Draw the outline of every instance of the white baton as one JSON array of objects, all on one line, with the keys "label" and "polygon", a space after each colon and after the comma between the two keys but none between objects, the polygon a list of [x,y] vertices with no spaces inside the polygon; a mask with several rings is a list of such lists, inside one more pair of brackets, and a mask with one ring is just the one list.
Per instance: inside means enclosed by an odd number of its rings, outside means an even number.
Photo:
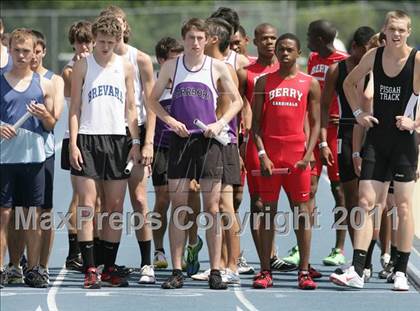
[{"label": "white baton", "polygon": [[134,165],[134,161],[131,159],[127,164],[124,170],[124,173],[128,175],[129,174],[130,174],[132,169]]},{"label": "white baton", "polygon": [[28,118],[32,116],[30,112],[27,111],[13,126],[15,130],[19,129]]},{"label": "white baton", "polygon": [[[197,127],[204,131],[205,131],[209,128],[204,123],[197,119],[196,118],[193,122]],[[213,138],[215,139],[220,143],[225,146],[228,145],[229,141],[223,137],[222,137],[219,135],[218,135]]]}]

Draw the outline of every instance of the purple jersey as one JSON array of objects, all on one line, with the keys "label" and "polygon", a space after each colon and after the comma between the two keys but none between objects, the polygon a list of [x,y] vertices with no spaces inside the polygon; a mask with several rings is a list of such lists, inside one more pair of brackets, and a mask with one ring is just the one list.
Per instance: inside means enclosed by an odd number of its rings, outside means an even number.
[{"label": "purple jersey", "polygon": [[215,110],[216,110],[217,92],[212,75],[212,64],[213,60],[211,57],[205,56],[204,62],[200,69],[196,71],[192,71],[186,68],[184,62],[184,56],[180,56],[177,60],[172,89],[172,96],[171,115],[177,120],[185,124],[190,133],[199,133],[202,131],[193,124],[194,119],[198,119],[205,124],[213,123],[217,121]]},{"label": "purple jersey", "polygon": [[[170,127],[164,122],[160,119],[156,117],[156,124],[155,129],[154,142],[155,146],[159,147],[168,148],[169,146],[169,139]],[[170,92],[170,89],[165,89],[159,101],[159,102],[164,109],[169,113],[171,113],[172,96]]]}]

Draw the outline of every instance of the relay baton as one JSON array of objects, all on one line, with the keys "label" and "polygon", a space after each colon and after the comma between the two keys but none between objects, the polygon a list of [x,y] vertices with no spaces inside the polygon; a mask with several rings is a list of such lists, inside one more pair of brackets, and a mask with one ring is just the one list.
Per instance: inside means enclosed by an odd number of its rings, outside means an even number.
[{"label": "relay baton", "polygon": [[[204,131],[205,131],[209,128],[204,123],[197,119],[196,118],[193,122],[197,127]],[[213,138],[215,139],[220,143],[225,146],[229,143],[229,141],[223,137],[222,137],[219,135],[218,135]]]},{"label": "relay baton", "polygon": [[[272,170],[272,175],[285,175],[290,174],[290,169],[288,168],[275,168],[273,169]],[[251,173],[252,176],[262,176],[261,171],[262,170],[252,170]]]},{"label": "relay baton", "polygon": [[127,164],[124,170],[124,172],[126,175],[130,174],[132,169],[134,165],[134,161],[131,159]]},{"label": "relay baton", "polygon": [[27,111],[13,126],[15,130],[19,129],[28,118],[32,116],[30,112]]}]

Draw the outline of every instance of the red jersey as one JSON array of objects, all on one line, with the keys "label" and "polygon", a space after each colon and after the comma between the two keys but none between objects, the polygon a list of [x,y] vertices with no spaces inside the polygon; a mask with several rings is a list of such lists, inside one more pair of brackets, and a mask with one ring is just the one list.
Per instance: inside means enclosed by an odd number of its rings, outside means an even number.
[{"label": "red jersey", "polygon": [[268,73],[274,72],[278,70],[279,68],[279,63],[277,62],[269,66],[264,66],[256,62],[244,67],[247,71],[247,83],[245,95],[251,105],[252,103],[253,96],[255,84],[258,78]]},{"label": "red jersey", "polygon": [[278,139],[284,141],[290,141],[304,143],[306,139],[304,128],[307,106],[307,100],[311,85],[312,80],[312,76],[306,74],[300,71],[297,74],[294,78],[289,79],[285,79],[278,74],[278,72],[270,73],[267,76],[265,88],[265,96],[263,113],[262,118],[262,136],[265,138]]},{"label": "red jersey", "polygon": [[249,61],[249,64],[252,64],[256,62],[258,58],[256,57],[258,56],[254,56],[248,55],[247,57]]},{"label": "red jersey", "polygon": [[[322,91],[325,81],[326,74],[330,65],[336,63],[349,57],[347,53],[337,50],[325,58],[322,58],[319,54],[315,52],[311,52],[309,56],[307,67],[308,73],[312,76],[317,79],[320,85]],[[339,116],[339,108],[337,98],[335,95],[330,107],[329,114]]]}]

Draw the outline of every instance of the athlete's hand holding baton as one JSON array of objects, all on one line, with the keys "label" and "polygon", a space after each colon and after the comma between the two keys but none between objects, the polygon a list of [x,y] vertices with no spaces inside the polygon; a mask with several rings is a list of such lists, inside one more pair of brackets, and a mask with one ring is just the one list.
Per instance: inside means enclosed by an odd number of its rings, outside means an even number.
[{"label": "athlete's hand holding baton", "polygon": [[220,130],[218,132],[218,136],[214,134],[218,131],[212,128],[204,124],[204,123],[197,119],[195,119],[194,122],[195,125],[202,130],[205,134],[205,135],[210,133],[211,137],[215,139],[220,143],[225,146],[229,143],[228,139],[219,135],[219,134],[221,130],[224,126],[222,122],[220,122],[220,119],[218,122],[211,124],[213,125],[217,124],[217,126],[221,126]]},{"label": "athlete's hand holding baton", "polygon": [[[32,116],[30,112],[26,110],[26,113],[19,119],[18,119],[14,125],[5,124],[0,126],[0,135],[1,139],[10,139],[16,136],[17,134],[17,130]],[[35,101],[31,101],[32,104]]]}]

